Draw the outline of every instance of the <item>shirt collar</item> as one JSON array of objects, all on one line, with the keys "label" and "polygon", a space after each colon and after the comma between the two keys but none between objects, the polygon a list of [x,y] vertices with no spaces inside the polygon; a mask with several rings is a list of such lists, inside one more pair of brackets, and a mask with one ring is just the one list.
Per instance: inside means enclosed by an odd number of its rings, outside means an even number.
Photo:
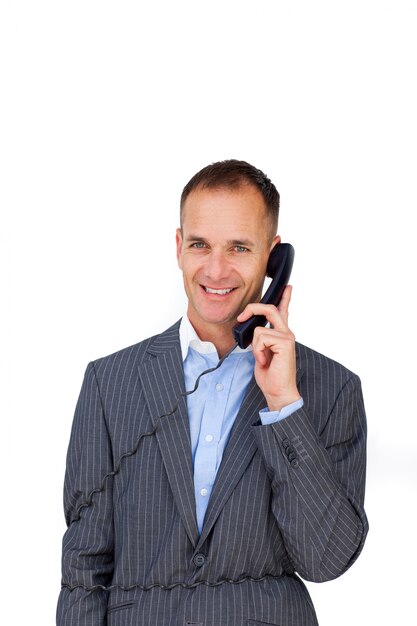
[{"label": "shirt collar", "polygon": [[[182,356],[183,362],[186,359],[189,347],[203,354],[213,353],[217,353],[217,350],[212,342],[202,341],[198,336],[187,315],[184,315],[181,320],[179,331],[179,336]],[[250,345],[245,349],[243,349],[238,346],[235,348],[234,353],[241,353],[252,352],[252,346]]]}]

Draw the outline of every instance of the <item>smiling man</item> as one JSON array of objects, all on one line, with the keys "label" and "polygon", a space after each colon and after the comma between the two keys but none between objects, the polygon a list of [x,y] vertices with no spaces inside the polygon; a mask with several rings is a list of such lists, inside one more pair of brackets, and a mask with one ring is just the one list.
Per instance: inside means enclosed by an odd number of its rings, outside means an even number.
[{"label": "smiling man", "polygon": [[252,184],[241,182],[238,187],[206,187],[199,186],[187,194],[183,194],[181,217],[182,226],[176,233],[178,264],[183,273],[184,285],[188,300],[188,318],[200,338],[214,343],[221,357],[233,343],[232,328],[236,323],[236,319],[248,303],[260,301],[270,251],[280,239],[275,233],[274,218],[268,215],[262,193]]},{"label": "smiling man", "polygon": [[[181,199],[181,226],[176,232],[177,256],[188,300],[187,314],[164,333],[89,364],[76,409],[67,462],[65,505],[68,528],[63,541],[63,583],[57,611],[57,625],[264,626],[316,626],[314,606],[300,577],[318,582],[334,579],[348,569],[362,550],[368,526],[363,508],[365,475],[366,423],[359,378],[345,367],[296,342],[287,320],[292,287],[287,287],[278,306],[260,304],[269,253],[281,239],[276,235],[279,201],[277,189],[261,171],[242,161],[229,160],[212,164],[195,175],[184,188]],[[232,326],[257,314],[265,315],[271,326],[256,328],[251,346],[244,350],[236,348],[218,368],[202,377],[198,389],[185,397],[183,391],[192,389],[200,373],[215,366],[234,344]]]}]

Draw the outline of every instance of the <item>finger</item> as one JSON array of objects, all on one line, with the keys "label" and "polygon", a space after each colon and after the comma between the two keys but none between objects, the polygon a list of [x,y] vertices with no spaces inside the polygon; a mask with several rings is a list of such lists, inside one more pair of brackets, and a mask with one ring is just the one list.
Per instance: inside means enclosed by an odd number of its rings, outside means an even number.
[{"label": "finger", "polygon": [[247,305],[243,312],[237,317],[238,322],[243,322],[248,319],[253,315],[261,315],[265,316],[267,320],[275,329],[285,331],[288,327],[285,319],[274,305],[258,303],[252,303]]},{"label": "finger", "polygon": [[295,361],[295,336],[290,330],[285,333],[265,328],[258,327],[255,331],[252,343],[253,354],[257,362],[263,367],[268,366],[269,365],[274,354],[288,355],[288,356],[292,354]]},{"label": "finger", "polygon": [[277,307],[279,312],[287,323],[289,314],[288,310],[291,299],[292,293],[292,285],[287,285],[284,290],[282,297]]},{"label": "finger", "polygon": [[284,349],[286,350],[295,340],[294,334],[288,330],[284,332],[264,327],[257,327],[254,332],[252,343],[253,349],[263,349],[267,348],[272,350],[274,353]]},{"label": "finger", "polygon": [[255,331],[252,343],[253,354],[257,362],[263,367],[269,364],[274,353],[279,352],[282,347],[282,341],[283,335],[274,330],[266,329],[268,328],[258,327]]}]

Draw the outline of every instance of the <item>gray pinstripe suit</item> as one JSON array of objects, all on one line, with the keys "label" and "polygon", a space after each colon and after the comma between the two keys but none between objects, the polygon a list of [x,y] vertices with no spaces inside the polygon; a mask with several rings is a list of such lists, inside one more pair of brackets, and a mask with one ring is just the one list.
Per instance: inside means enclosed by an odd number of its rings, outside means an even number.
[{"label": "gray pinstripe suit", "polygon": [[359,378],[344,367],[297,343],[297,382],[305,406],[284,420],[264,427],[259,424],[258,411],[266,401],[253,379],[235,422],[212,492],[201,537],[197,531],[188,418],[184,397],[173,415],[158,418],[175,406],[184,382],[177,323],[165,332],[88,365],[76,409],[67,460],[64,500],[68,529],[63,540],[63,585],[57,608],[57,626],[180,626],[191,623],[200,626],[312,626],[318,623],[306,588],[295,572],[307,580],[324,581],[340,576],[358,556],[366,536],[367,522],[363,507],[365,475],[366,423]]}]

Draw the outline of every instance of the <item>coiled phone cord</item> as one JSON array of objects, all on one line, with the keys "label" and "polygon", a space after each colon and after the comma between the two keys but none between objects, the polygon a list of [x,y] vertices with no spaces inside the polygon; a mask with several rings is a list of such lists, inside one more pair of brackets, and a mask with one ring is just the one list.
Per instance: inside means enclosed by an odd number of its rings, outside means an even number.
[{"label": "coiled phone cord", "polygon": [[[176,405],[169,411],[159,416],[157,424],[152,431],[142,433],[138,438],[133,448],[120,456],[115,469],[104,476],[99,487],[94,488],[88,495],[86,499],[77,509],[73,518],[71,519],[70,524],[79,520],[82,509],[89,507],[92,503],[94,494],[102,492],[104,489],[107,479],[116,475],[119,473],[123,459],[133,456],[138,450],[141,440],[146,437],[154,435],[158,428],[162,418],[173,414],[178,410],[179,398]],[[199,385],[200,380],[203,376],[212,372],[218,369],[226,359],[235,349],[238,346],[238,342],[235,342],[231,349],[218,361],[217,365],[202,372],[196,380],[194,388],[185,392],[181,392],[180,397],[184,397],[190,395],[196,391]]]},{"label": "coiled phone cord", "polygon": [[[169,590],[180,587],[191,589],[201,585],[205,585],[211,587],[215,587],[225,584],[223,583],[240,584],[249,581],[258,582],[270,579],[280,579],[284,574],[277,575],[267,574],[260,577],[254,577],[244,574],[236,579],[231,579],[227,578],[215,582],[211,582],[203,580],[188,584],[181,582],[177,582],[170,585],[165,585],[157,583],[147,586],[136,584],[125,586],[114,584],[109,586],[101,585],[88,586],[81,584],[71,585],[63,581],[61,585],[62,589],[66,588],[70,591],[80,588],[90,592],[99,591],[110,591],[117,588],[126,591],[132,590],[138,588],[147,591],[157,587],[165,590]],[[93,489],[89,494],[86,501],[79,506],[76,512],[76,516],[71,520],[71,524],[80,519],[80,513],[82,509],[92,504],[94,494],[103,491],[107,479],[117,474],[120,470],[122,460],[135,454],[139,447],[142,438],[152,436],[157,431],[160,422],[162,418],[173,414],[178,408],[179,400],[174,408],[160,416],[156,425],[152,431],[141,434],[137,440],[134,447],[120,457],[117,466],[115,470],[105,475],[101,482],[100,487]],[[180,395],[184,397],[193,393],[197,390],[201,377],[218,369],[229,355],[233,352],[238,345],[237,341],[232,347],[219,361],[216,366],[203,371],[197,378],[193,389],[181,393]]]}]

